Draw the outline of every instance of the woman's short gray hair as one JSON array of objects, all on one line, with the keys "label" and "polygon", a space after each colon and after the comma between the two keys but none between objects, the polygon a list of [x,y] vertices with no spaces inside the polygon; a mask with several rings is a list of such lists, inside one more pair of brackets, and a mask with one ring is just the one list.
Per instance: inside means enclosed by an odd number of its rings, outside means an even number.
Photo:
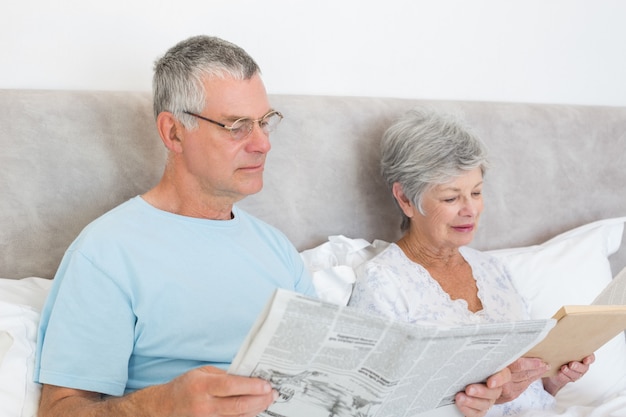
[{"label": "woman's short gray hair", "polygon": [[[488,165],[486,147],[480,139],[461,119],[449,114],[440,113],[427,109],[412,109],[386,130],[381,141],[381,173],[390,189],[396,181],[401,185],[404,193],[423,215],[422,199],[425,192],[435,185],[447,183],[464,172],[479,167],[484,176]],[[408,228],[410,219],[403,214],[402,231]]]},{"label": "woman's short gray hair", "polygon": [[153,81],[153,109],[156,118],[162,111],[168,111],[174,114],[183,124],[188,129],[197,128],[197,121],[192,116],[186,115],[184,111],[199,113],[204,109],[206,100],[203,81],[211,77],[223,78],[230,77],[240,80],[249,79],[261,71],[255,61],[241,48],[220,38],[201,35],[189,38],[177,44],[168,50],[165,55],[155,62]]}]

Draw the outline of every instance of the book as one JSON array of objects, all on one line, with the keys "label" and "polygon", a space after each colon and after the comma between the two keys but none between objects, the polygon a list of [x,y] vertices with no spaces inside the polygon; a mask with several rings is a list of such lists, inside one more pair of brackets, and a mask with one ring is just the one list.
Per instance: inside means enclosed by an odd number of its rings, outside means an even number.
[{"label": "book", "polygon": [[551,369],[543,376],[552,376],[557,374],[561,366],[572,361],[580,361],[585,357],[595,352],[606,343],[626,329],[626,305],[571,305],[561,307],[553,317],[557,322],[555,326],[544,339],[523,356],[528,357],[538,357],[551,365]]},{"label": "book", "polygon": [[561,307],[552,317],[557,321],[555,326],[541,342],[523,356],[528,357],[539,357],[551,365],[551,369],[543,376],[552,376],[557,374],[561,366],[572,361],[580,361],[585,357],[595,352],[601,347],[626,329],[626,267],[610,283],[596,298],[591,305],[570,305]]},{"label": "book", "polygon": [[557,374],[561,366],[572,361],[580,361],[585,357],[590,355],[626,329],[626,306],[620,305],[597,306],[591,305],[562,306],[553,317],[557,322],[555,326],[542,341],[523,356],[539,358],[550,364],[550,370],[543,376],[552,376]]}]

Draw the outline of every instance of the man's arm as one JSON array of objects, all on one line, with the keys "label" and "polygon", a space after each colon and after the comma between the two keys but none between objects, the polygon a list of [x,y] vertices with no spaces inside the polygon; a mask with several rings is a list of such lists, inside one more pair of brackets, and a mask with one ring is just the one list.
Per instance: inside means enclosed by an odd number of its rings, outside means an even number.
[{"label": "man's arm", "polygon": [[269,383],[261,379],[230,375],[218,368],[208,366],[192,370],[166,384],[152,386],[121,397],[103,397],[98,393],[43,384],[38,417],[143,417],[174,416],[181,417],[238,415],[253,417],[269,407],[275,399],[276,394]]}]

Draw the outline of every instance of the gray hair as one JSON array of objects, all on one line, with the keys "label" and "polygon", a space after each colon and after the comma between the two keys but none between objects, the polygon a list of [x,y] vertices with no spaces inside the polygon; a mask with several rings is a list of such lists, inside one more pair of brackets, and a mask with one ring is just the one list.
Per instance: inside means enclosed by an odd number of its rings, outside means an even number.
[{"label": "gray hair", "polygon": [[[465,172],[479,167],[484,175],[488,166],[486,147],[477,135],[457,117],[449,114],[443,114],[427,109],[414,109],[407,113],[386,130],[381,141],[381,173],[390,189],[396,181],[401,185],[404,193],[421,213],[425,214],[422,204],[423,194],[434,186],[447,183]],[[406,230],[409,226],[410,219],[403,213],[401,230]]]},{"label": "gray hair", "polygon": [[223,78],[230,77],[240,80],[246,80],[252,78],[255,74],[260,73],[260,69],[255,61],[241,48],[231,43],[216,37],[211,37],[202,35],[189,38],[177,44],[168,50],[165,55],[156,61],[154,66],[153,87],[153,110],[156,118],[162,111],[168,111],[174,114],[187,129],[197,128],[197,120],[191,116],[187,115],[184,111],[199,113],[204,109],[206,100],[203,82],[210,77]]}]

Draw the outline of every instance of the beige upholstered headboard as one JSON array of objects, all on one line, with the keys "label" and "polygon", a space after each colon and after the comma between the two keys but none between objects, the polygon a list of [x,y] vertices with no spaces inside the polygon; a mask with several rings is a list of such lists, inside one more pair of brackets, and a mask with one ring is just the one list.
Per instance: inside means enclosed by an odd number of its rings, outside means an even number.
[{"label": "beige upholstered headboard", "polygon": [[[626,216],[626,108],[511,103],[445,102],[375,98],[271,95],[271,104],[285,114],[285,120],[271,138],[273,147],[268,158],[264,190],[242,201],[239,205],[282,230],[301,251],[324,242],[329,235],[341,234],[355,238],[394,240],[399,235],[399,215],[378,174],[378,140],[392,120],[413,106],[427,105],[462,114],[489,145],[492,166],[487,174],[485,190],[486,207],[474,246],[485,249],[537,244],[565,230],[602,218]],[[161,175],[165,154],[155,129],[149,93],[125,92],[0,90],[0,277],[53,276],[64,250],[88,222],[121,202],[152,187]],[[614,272],[626,265],[626,247],[612,257]]]}]

